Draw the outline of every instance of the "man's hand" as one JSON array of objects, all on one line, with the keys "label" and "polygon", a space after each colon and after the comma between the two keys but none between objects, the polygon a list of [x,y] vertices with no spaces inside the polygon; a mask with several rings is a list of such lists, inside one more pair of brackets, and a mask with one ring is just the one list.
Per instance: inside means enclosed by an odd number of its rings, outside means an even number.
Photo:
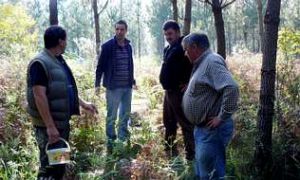
[{"label": "man's hand", "polygon": [[49,144],[52,144],[58,141],[59,141],[60,135],[56,127],[54,126],[50,127],[47,127],[48,140]]},{"label": "man's hand", "polygon": [[217,128],[220,124],[221,123],[221,119],[218,117],[210,117],[209,120],[208,124],[207,122],[207,127],[212,128]]},{"label": "man's hand", "polygon": [[83,102],[80,104],[82,108],[86,110],[92,114],[98,114],[98,111],[95,105],[91,103],[87,102]]}]

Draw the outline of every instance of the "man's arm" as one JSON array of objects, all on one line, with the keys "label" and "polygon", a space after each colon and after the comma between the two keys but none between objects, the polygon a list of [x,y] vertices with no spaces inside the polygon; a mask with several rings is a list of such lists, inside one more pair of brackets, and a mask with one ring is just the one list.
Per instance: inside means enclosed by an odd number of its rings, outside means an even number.
[{"label": "man's arm", "polygon": [[130,45],[129,44],[130,51],[131,55],[130,53],[132,61],[132,66],[133,80],[133,84],[132,85],[134,90],[138,90],[138,87],[136,83],[135,75],[135,71],[134,68],[135,70],[134,64],[133,55],[131,54],[133,54],[132,50],[132,46]]},{"label": "man's arm", "polygon": [[237,87],[225,87],[223,91],[222,99],[222,103],[220,112],[219,112],[218,116],[214,117],[209,117],[208,127],[214,128],[217,127],[220,123],[220,122],[225,120],[232,116],[232,114],[236,111],[237,107],[238,96],[239,92]]},{"label": "man's arm", "polygon": [[227,68],[225,64],[222,59],[222,61],[214,61],[210,63],[209,68],[209,73],[211,80],[211,84],[214,89],[218,92],[221,93],[222,99],[221,109],[219,115],[216,117],[212,117],[210,122],[208,125],[212,127],[216,127],[218,126],[220,121],[223,121],[230,117],[237,109],[238,108],[237,104],[239,96],[239,91],[238,86],[234,80],[231,74]]},{"label": "man's arm", "polygon": [[35,100],[36,105],[38,110],[45,125],[46,125],[48,137],[49,144],[57,142],[59,139],[60,135],[56,127],[53,119],[50,112],[48,101],[46,94],[46,88],[45,86],[35,85],[37,86],[33,86],[33,92]]},{"label": "man's arm", "polygon": [[100,86],[101,78],[105,68],[105,62],[107,58],[107,53],[108,53],[104,45],[103,47],[102,45],[100,53],[98,60],[98,63],[96,68],[96,72],[95,85],[96,88]]}]

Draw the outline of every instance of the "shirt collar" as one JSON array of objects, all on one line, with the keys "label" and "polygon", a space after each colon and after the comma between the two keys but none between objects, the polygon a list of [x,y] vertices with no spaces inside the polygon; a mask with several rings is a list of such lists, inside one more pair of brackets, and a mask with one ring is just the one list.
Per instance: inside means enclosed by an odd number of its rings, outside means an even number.
[{"label": "shirt collar", "polygon": [[194,65],[198,65],[197,64],[199,65],[207,55],[211,53],[211,51],[212,50],[208,49],[206,50],[195,60]]},{"label": "shirt collar", "polygon": [[192,75],[194,73],[199,66],[206,56],[212,52],[210,49],[208,49],[202,53],[195,61],[193,65]]},{"label": "shirt collar", "polygon": [[[129,44],[130,43],[130,39],[129,41],[126,37],[124,41],[125,41],[125,46]],[[118,45],[118,44],[116,36],[114,36],[115,44]]]},{"label": "shirt collar", "polygon": [[53,58],[57,58],[46,48],[44,48],[44,52]]},{"label": "shirt collar", "polygon": [[51,53],[47,48],[44,48],[44,52],[48,54],[48,55],[54,59],[58,60],[59,62],[63,62],[66,60],[64,60],[62,55],[56,56]]}]

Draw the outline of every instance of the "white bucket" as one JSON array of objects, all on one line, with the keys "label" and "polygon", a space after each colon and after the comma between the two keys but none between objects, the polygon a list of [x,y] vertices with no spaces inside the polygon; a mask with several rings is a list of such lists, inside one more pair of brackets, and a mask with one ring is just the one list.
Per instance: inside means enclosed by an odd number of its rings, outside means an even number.
[{"label": "white bucket", "polygon": [[67,147],[55,149],[48,150],[49,143],[47,143],[46,148],[46,153],[48,157],[49,163],[50,165],[54,165],[65,164],[70,163],[70,154],[71,150],[69,145],[67,141],[62,138],[58,138],[62,141],[67,145]]}]

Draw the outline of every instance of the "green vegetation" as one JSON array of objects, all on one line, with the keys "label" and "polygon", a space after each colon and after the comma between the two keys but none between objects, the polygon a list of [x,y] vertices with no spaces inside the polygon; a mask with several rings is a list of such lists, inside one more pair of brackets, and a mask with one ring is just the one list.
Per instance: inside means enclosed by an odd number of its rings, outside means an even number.
[{"label": "green vegetation", "polygon": [[[180,152],[179,156],[170,160],[165,155],[163,149],[163,138],[162,113],[163,91],[158,81],[158,74],[160,66],[157,62],[157,56],[143,56],[141,60],[136,62],[136,73],[139,90],[134,93],[131,133],[131,144],[117,142],[112,154],[106,154],[105,135],[105,114],[106,112],[104,94],[103,90],[98,98],[94,93],[94,56],[92,29],[83,23],[77,32],[75,25],[69,38],[70,47],[65,56],[73,71],[79,88],[80,96],[89,101],[96,103],[100,115],[91,116],[82,111],[82,117],[74,117],[71,122],[72,129],[70,142],[72,149],[72,164],[68,165],[66,179],[173,179],[191,179],[193,170],[192,163],[184,160],[183,141],[180,133],[178,137]],[[6,180],[15,179],[35,179],[38,168],[38,151],[29,117],[26,112],[25,88],[26,84],[26,68],[29,61],[42,45],[40,35],[46,25],[40,18],[45,18],[42,11],[36,11],[36,17],[32,18],[20,4],[18,5],[0,4],[0,98],[0,179]],[[273,156],[274,166],[272,170],[274,179],[283,177],[287,174],[296,179],[300,177],[300,121],[300,64],[299,57],[300,31],[292,28],[281,28],[278,44],[279,50],[277,71],[276,100],[273,136]],[[240,86],[241,96],[239,109],[234,118],[236,123],[236,131],[227,152],[227,171],[228,179],[256,179],[253,167],[253,157],[257,132],[256,126],[259,97],[261,55],[252,53],[245,49],[242,54],[235,54],[227,59],[229,66]],[[152,32],[158,32],[160,24],[152,24]],[[110,29],[105,28],[106,38],[111,34]],[[103,24],[111,28],[111,23],[107,19]],[[65,26],[73,26],[74,21],[81,23],[73,19]],[[153,33],[154,38],[163,37]],[[78,13],[84,13],[82,6]],[[81,15],[72,17],[78,19]],[[157,22],[152,17],[151,22]],[[84,37],[85,33],[91,36]],[[164,8],[163,3],[159,8]],[[228,16],[233,16],[231,11]],[[198,20],[195,24],[201,24]],[[164,14],[164,18],[169,16]]]}]

